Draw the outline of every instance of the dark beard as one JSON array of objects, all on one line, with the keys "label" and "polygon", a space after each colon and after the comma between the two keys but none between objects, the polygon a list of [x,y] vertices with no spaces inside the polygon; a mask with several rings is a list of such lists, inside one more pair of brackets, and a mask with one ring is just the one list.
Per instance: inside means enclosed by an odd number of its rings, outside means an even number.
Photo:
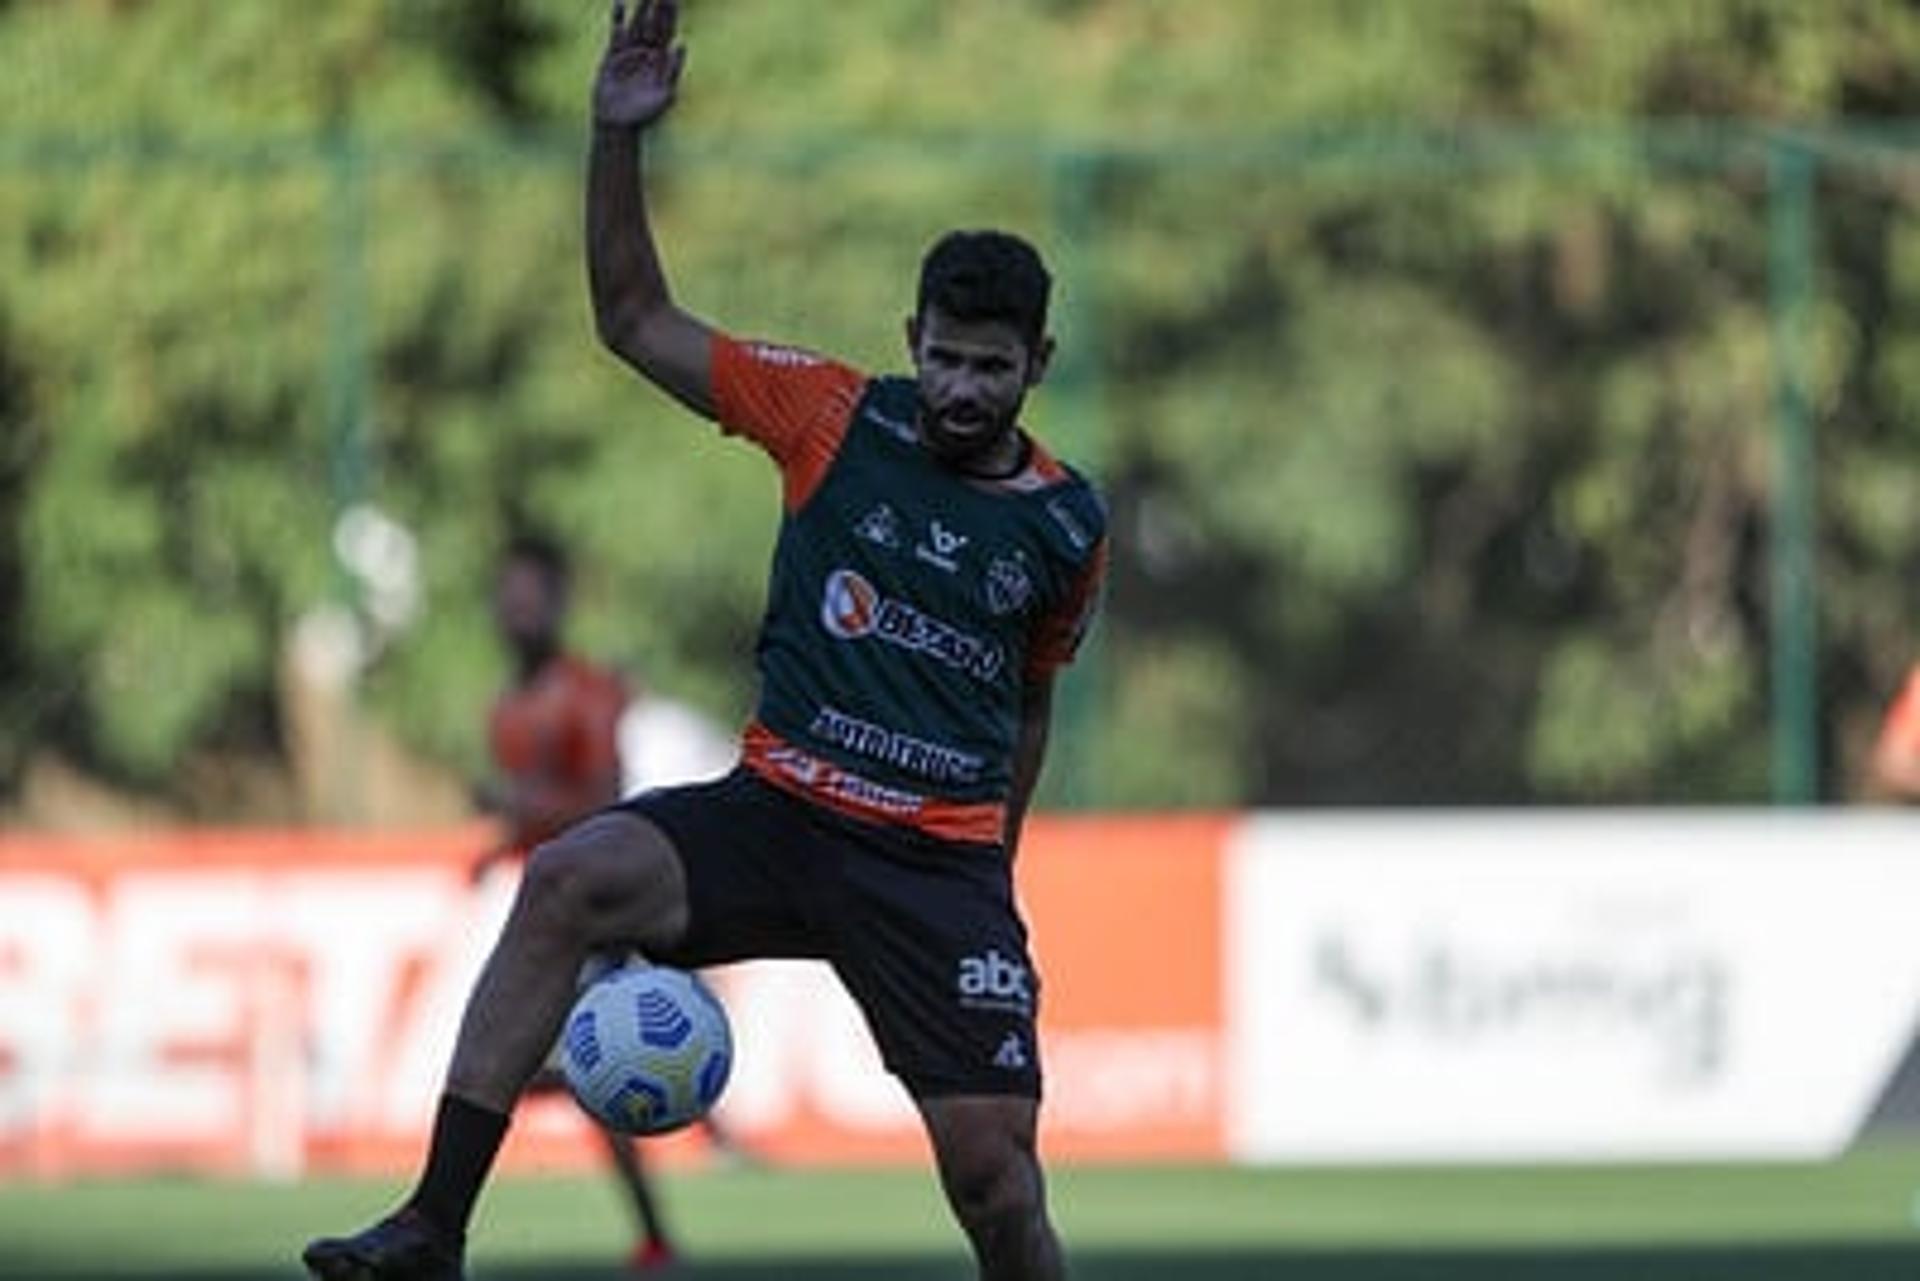
[{"label": "dark beard", "polygon": [[993,421],[989,430],[959,439],[945,432],[940,414],[922,397],[919,401],[919,436],[926,447],[942,464],[959,471],[980,474],[982,465],[1016,430],[1017,408]]}]

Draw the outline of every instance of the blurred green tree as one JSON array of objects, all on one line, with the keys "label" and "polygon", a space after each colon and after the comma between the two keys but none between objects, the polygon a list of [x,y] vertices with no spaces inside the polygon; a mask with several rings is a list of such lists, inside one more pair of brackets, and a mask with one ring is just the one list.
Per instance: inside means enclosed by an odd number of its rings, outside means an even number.
[{"label": "blurred green tree", "polygon": [[[688,304],[723,325],[894,365],[917,252],[945,226],[1000,222],[1035,234],[1063,270],[1061,323],[1083,380],[1040,395],[1036,424],[1092,451],[1114,502],[1118,544],[1089,801],[1106,805],[1762,799],[1766,793],[1766,541],[1772,377],[1764,167],[1677,156],[1657,164],[1630,144],[1637,125],[1746,120],[1801,127],[1905,117],[1920,108],[1920,11],[1888,1],[1719,0],[1673,7],[1556,0],[1294,0],[986,2],[694,0],[687,97],[657,159],[668,266]],[[738,714],[775,508],[773,479],[750,451],[714,442],[594,349],[579,276],[576,137],[604,13],[570,0],[165,2],[0,5],[0,363],[0,773],[12,779],[36,743],[147,789],[174,793],[193,753],[277,751],[276,655],[294,619],[339,589],[330,551],[342,427],[364,435],[368,496],[420,538],[426,608],[369,673],[374,706],[434,755],[470,763],[498,662],[483,616],[486,567],[507,528],[537,522],[573,542],[583,564],[579,639],[719,712]],[[1823,701],[1830,793],[1844,792],[1847,748],[1913,648],[1920,598],[1920,519],[1910,480],[1920,447],[1920,256],[1912,168],[1890,151],[1882,168],[1828,169],[1820,191],[1816,399],[1821,434]],[[328,401],[342,345],[364,340],[365,395]],[[367,150],[346,188],[331,145],[349,136]],[[355,272],[338,271],[342,234],[365,248]]]}]

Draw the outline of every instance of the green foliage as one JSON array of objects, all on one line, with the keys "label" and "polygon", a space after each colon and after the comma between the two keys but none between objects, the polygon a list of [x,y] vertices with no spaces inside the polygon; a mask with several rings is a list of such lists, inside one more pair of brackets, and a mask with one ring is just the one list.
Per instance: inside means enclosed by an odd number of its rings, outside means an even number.
[{"label": "green foliage", "polygon": [[[1920,13],[1888,3],[1323,0],[690,1],[687,92],[653,159],[660,235],[681,301],[722,326],[894,366],[918,252],[948,225],[1006,224],[1040,239],[1060,274],[1060,376],[1031,405],[1035,427],[1106,482],[1119,539],[1103,649],[1072,690],[1055,751],[1077,757],[1085,802],[1129,806],[1385,800],[1739,800],[1765,796],[1773,346],[1764,167],[1724,146],[1683,166],[1646,160],[1631,130],[1675,116],[1836,125],[1920,108]],[[777,504],[772,470],[635,381],[593,343],[581,278],[578,187],[585,86],[604,31],[605,7],[573,0],[66,2],[0,5],[0,593],[0,777],[42,742],[159,791],[196,750],[275,748],[275,663],[293,619],[341,590],[328,545],[340,505],[370,498],[420,539],[424,609],[368,674],[372,704],[411,739],[451,762],[476,761],[481,706],[501,672],[483,599],[493,548],[517,524],[550,527],[577,550],[580,643],[726,715],[740,715]],[[1823,722],[1830,737],[1865,722],[1914,646],[1920,535],[1910,478],[1920,451],[1920,234],[1910,217],[1912,171],[1895,152],[1879,166],[1827,167],[1820,192],[1814,399],[1820,433]],[[1848,745],[1832,738],[1827,791],[1844,792]]]}]

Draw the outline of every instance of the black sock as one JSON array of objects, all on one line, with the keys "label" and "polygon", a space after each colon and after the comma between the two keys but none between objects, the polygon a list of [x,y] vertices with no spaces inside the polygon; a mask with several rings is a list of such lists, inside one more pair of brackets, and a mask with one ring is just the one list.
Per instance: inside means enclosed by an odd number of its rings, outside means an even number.
[{"label": "black sock", "polygon": [[457,1239],[463,1238],[476,1200],[507,1131],[510,1117],[449,1094],[441,1095],[425,1168],[408,1203],[436,1226]]}]

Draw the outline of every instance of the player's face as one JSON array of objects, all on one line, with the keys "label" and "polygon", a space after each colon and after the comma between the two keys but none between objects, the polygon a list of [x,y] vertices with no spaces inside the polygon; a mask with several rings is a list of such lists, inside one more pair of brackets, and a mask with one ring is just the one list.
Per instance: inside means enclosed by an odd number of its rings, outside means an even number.
[{"label": "player's face", "polygon": [[548,648],[557,639],[564,611],[563,595],[558,585],[541,566],[523,560],[512,560],[502,567],[496,585],[494,604],[496,621],[502,637],[517,650]]},{"label": "player's face", "polygon": [[1044,340],[1037,349],[1030,346],[1013,326],[997,321],[970,322],[957,320],[932,307],[908,323],[908,339],[918,378],[922,434],[928,445],[946,460],[962,464],[991,455],[1013,431],[1026,393],[1043,375],[1050,344]]}]

